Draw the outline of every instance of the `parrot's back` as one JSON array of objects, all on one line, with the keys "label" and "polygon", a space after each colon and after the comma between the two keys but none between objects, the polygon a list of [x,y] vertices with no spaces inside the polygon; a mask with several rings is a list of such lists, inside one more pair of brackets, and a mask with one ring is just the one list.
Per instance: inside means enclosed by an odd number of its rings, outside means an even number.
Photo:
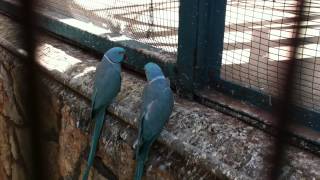
[{"label": "parrot's back", "polygon": [[99,110],[104,110],[111,104],[113,99],[117,94],[120,90],[121,82],[121,76],[120,74],[121,68],[120,64],[117,64],[109,62],[105,60],[102,60],[99,64],[96,71],[96,75],[94,87],[92,106],[92,118],[94,118],[95,113],[101,111]]},{"label": "parrot's back", "polygon": [[143,136],[144,139],[155,138],[158,136],[169,117],[172,111],[173,105],[173,94],[170,88],[169,84],[166,79],[160,79],[147,85],[144,90],[143,104],[142,107],[146,113],[143,119],[143,127],[144,131]]},{"label": "parrot's back", "polygon": [[141,112],[139,120],[139,127],[138,140],[136,152],[137,163],[136,165],[135,180],[141,180],[143,174],[144,164],[148,156],[149,151],[152,145],[157,138],[160,134],[162,130],[169,118],[173,108],[173,94],[170,88],[170,83],[163,77],[161,70],[157,65],[151,64],[145,65],[148,82],[149,83],[145,86],[142,99],[143,99]]}]

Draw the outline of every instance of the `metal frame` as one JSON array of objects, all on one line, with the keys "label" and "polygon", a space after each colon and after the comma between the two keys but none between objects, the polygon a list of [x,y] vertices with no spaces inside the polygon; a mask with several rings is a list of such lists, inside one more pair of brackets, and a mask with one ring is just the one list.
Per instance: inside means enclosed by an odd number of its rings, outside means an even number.
[{"label": "metal frame", "polygon": [[183,38],[178,38],[178,57],[177,61],[178,81],[179,86],[181,91],[191,97],[192,97],[193,86],[194,78],[194,65],[197,58],[197,52],[198,46],[197,48],[198,34],[198,25],[199,17],[198,19],[199,5],[199,0],[194,0],[192,1],[181,1],[179,12],[180,19],[187,19],[187,21],[179,21],[179,27],[186,27],[184,28],[179,28],[179,37],[185,37]]},{"label": "metal frame", "polygon": [[[193,89],[203,88],[210,83],[210,87],[240,100],[246,101],[252,104],[269,111],[273,110],[275,104],[279,104],[280,99],[271,96],[258,91],[235,84],[220,78],[220,71],[222,60],[223,42],[226,5],[226,0],[222,1],[199,0],[200,4],[199,12],[202,13],[198,15],[199,19],[199,28],[197,32],[198,42],[196,49],[198,49],[196,59],[193,67],[188,70],[194,74],[193,85]],[[320,131],[320,113],[316,112],[300,107],[294,105],[290,105],[291,117],[294,121],[317,131]],[[188,52],[189,51],[179,52],[185,55],[179,55],[178,61],[185,61],[186,59],[179,58],[185,56]],[[184,33],[179,35],[185,37]]]},{"label": "metal frame", "polygon": [[179,85],[187,92],[192,92],[196,89],[200,89],[206,87],[212,79],[210,78],[213,77],[218,79],[220,75],[220,71],[223,46],[224,27],[226,6],[226,0],[221,1],[201,0],[197,0],[193,1],[180,1],[180,18],[179,27],[184,27],[179,29],[179,36],[184,38],[179,38],[178,59],[177,63],[178,71],[178,75],[180,83]]},{"label": "metal frame", "polygon": [[[226,81],[222,79],[217,79],[212,85],[215,89],[226,94],[231,96],[237,99],[245,101],[264,109],[264,110],[271,111],[274,109],[274,105],[279,103],[280,100],[271,96],[257,91],[253,89],[248,88]],[[293,105],[290,105],[291,109],[291,117],[294,122],[298,123],[313,129],[317,131],[320,131],[320,123],[319,121],[320,117],[320,113],[309,110],[308,109]]]}]

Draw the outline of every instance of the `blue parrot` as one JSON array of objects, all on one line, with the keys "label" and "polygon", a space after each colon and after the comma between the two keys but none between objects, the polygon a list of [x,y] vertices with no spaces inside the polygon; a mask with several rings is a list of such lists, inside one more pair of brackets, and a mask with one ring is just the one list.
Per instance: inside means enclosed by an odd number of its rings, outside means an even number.
[{"label": "blue parrot", "polygon": [[135,155],[136,161],[136,165],[135,180],[140,180],[143,174],[144,164],[148,156],[149,151],[153,142],[157,139],[170,116],[173,108],[174,101],[172,92],[168,80],[164,76],[161,69],[157,64],[153,63],[147,63],[144,67],[148,83],[145,87],[143,92],[141,112],[139,118],[139,127],[137,143],[135,147],[136,150]]},{"label": "blue parrot", "polygon": [[105,111],[112,102],[117,95],[120,90],[121,84],[121,67],[120,63],[126,58],[125,51],[123,48],[115,47],[108,50],[104,55],[101,61],[97,67],[96,72],[94,88],[92,97],[91,112],[91,119],[95,120],[95,125],[92,138],[92,142],[86,168],[83,175],[83,180],[87,180],[89,172],[94,160],[95,154],[99,140],[100,134],[104,123],[105,115]]}]

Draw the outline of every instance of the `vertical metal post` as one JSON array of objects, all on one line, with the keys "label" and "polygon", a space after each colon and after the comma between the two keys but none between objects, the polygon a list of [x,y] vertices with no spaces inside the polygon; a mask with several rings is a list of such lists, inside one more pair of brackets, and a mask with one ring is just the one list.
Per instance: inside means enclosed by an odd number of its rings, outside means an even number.
[{"label": "vertical metal post", "polygon": [[31,177],[28,177],[28,179],[41,179],[45,176],[42,176],[43,170],[41,164],[41,145],[40,138],[41,136],[39,132],[40,128],[39,124],[40,124],[38,117],[37,101],[38,91],[36,83],[36,74],[35,69],[36,71],[35,52],[36,43],[35,32],[35,25],[36,17],[34,12],[32,8],[34,7],[35,2],[32,0],[21,0],[20,2],[22,6],[21,19],[23,30],[22,35],[24,48],[27,50],[28,55],[25,64],[25,76],[27,81],[26,86],[24,90],[27,94],[25,99],[26,105],[25,110],[26,108],[27,121],[31,126],[31,137],[32,151],[31,155],[33,168],[31,173]]},{"label": "vertical metal post", "polygon": [[199,7],[200,15],[199,13],[198,47],[198,54],[195,66],[195,88],[203,88],[204,86],[209,84],[209,82],[220,78],[220,70],[222,61],[223,43],[225,24],[226,4],[226,0],[202,0]]},{"label": "vertical metal post", "polygon": [[288,61],[288,68],[285,81],[283,90],[284,92],[280,102],[275,110],[277,126],[277,130],[274,145],[275,150],[272,158],[273,166],[270,173],[269,179],[279,179],[281,172],[282,165],[284,161],[285,157],[285,151],[288,141],[288,129],[291,117],[290,114],[291,111],[290,108],[292,104],[293,96],[294,84],[295,78],[294,80],[294,75],[297,69],[298,50],[300,42],[299,37],[299,33],[302,26],[301,25],[303,20],[304,12],[304,0],[297,0],[296,8],[297,16],[293,19],[295,19],[296,28],[293,33],[293,37],[291,42],[292,48],[290,52],[290,61]]},{"label": "vertical metal post", "polygon": [[181,1],[180,4],[179,35],[178,58],[177,62],[179,83],[182,90],[188,94],[192,93],[194,89],[200,89],[209,84],[211,77],[218,77],[220,74],[220,69],[222,57],[223,43],[224,30],[226,6],[226,1],[198,0],[193,1]]},{"label": "vertical metal post", "polygon": [[178,75],[179,91],[190,96],[192,96],[194,76],[194,65],[196,60],[197,54],[197,44],[198,24],[199,0],[191,0],[193,1],[185,0],[180,0],[179,17],[179,24],[178,47],[178,56],[177,65]]}]

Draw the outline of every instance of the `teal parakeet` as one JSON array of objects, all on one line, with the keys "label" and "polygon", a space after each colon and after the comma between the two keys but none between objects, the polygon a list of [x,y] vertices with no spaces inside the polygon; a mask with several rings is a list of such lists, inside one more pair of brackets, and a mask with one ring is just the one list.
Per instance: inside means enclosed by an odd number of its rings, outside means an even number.
[{"label": "teal parakeet", "polygon": [[135,180],[141,180],[144,170],[144,164],[147,159],[151,146],[156,139],[157,139],[170,116],[173,108],[174,101],[172,92],[168,80],[164,76],[160,67],[153,63],[149,63],[144,66],[145,74],[148,82],[144,89],[143,93],[141,111],[139,118],[139,129],[135,155],[136,161],[136,165]]},{"label": "teal parakeet", "polygon": [[101,131],[104,123],[105,117],[105,112],[108,107],[112,102],[117,95],[120,90],[121,84],[121,63],[126,57],[124,49],[119,47],[115,47],[108,50],[104,55],[101,62],[98,65],[96,71],[94,86],[92,98],[91,111],[91,118],[95,123],[94,131],[93,132],[91,146],[87,162],[87,166],[84,172],[82,180],[87,180],[89,173],[90,169],[93,164],[94,159]]}]

